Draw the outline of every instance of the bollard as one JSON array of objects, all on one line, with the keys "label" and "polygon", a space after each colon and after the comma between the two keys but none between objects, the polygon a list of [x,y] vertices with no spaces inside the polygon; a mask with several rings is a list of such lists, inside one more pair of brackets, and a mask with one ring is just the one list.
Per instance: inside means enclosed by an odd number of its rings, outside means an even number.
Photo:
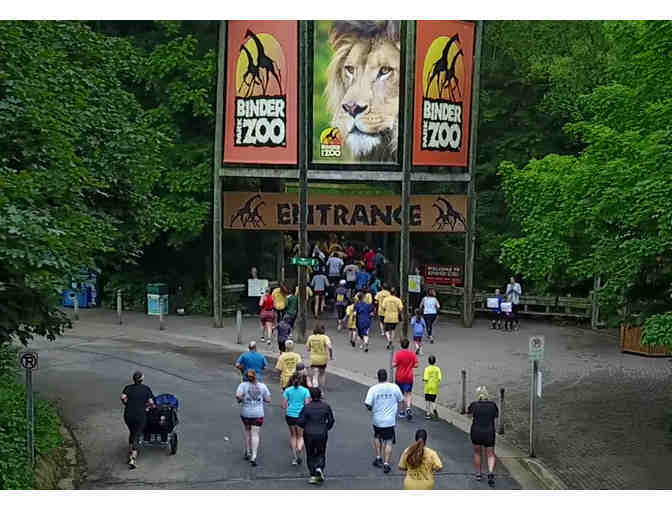
[{"label": "bollard", "polygon": [[164,330],[163,306],[163,297],[159,297],[159,328],[161,331]]},{"label": "bollard", "polygon": [[74,320],[79,320],[79,294],[75,292],[75,296],[73,300],[74,316]]},{"label": "bollard", "polygon": [[236,320],[237,344],[241,344],[242,340],[242,312],[241,310],[237,310],[236,315]]},{"label": "bollard", "polygon": [[499,409],[498,428],[498,432],[500,435],[504,434],[504,417],[505,395],[505,389],[500,387],[500,402]]},{"label": "bollard", "polygon": [[122,322],[122,290],[118,288],[117,293],[117,308],[118,322],[121,326]]},{"label": "bollard", "polygon": [[466,414],[466,370],[462,369],[461,372],[462,395],[461,410],[461,414]]}]

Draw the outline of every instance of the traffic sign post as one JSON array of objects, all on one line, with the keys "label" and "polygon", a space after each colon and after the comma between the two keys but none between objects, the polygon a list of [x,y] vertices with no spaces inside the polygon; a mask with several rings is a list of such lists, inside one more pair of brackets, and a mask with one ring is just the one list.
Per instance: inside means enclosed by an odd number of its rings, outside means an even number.
[{"label": "traffic sign post", "polygon": [[317,259],[304,257],[292,257],[291,260],[291,264],[295,265],[306,266],[313,266],[313,267],[318,265],[318,263]]},{"label": "traffic sign post", "polygon": [[25,369],[26,373],[26,404],[27,426],[27,443],[28,457],[31,467],[34,467],[35,463],[34,432],[34,404],[32,382],[32,371],[38,369],[38,354],[35,352],[28,351],[20,354],[19,361],[21,367]]},{"label": "traffic sign post", "polygon": [[539,366],[543,356],[545,344],[545,336],[534,335],[529,338],[529,357],[532,362],[532,366],[530,386],[530,397],[529,440],[529,453],[530,457],[535,457],[535,441],[534,424],[537,398],[540,398],[542,393],[541,388],[542,381]]}]

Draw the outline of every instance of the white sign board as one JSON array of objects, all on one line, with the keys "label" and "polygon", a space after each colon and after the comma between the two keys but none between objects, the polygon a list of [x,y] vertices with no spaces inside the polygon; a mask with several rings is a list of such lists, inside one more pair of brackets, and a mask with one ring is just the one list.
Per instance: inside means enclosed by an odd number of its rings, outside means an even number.
[{"label": "white sign board", "polygon": [[536,392],[538,397],[541,398],[542,396],[542,372],[538,370],[537,379],[537,385]]},{"label": "white sign board", "polygon": [[545,336],[536,335],[529,338],[529,355],[531,360],[539,360],[543,359],[544,348],[545,344]]},{"label": "white sign board", "polygon": [[490,297],[488,298],[487,299],[487,308],[490,309],[494,309],[499,308],[499,302],[498,298],[494,298]]},{"label": "white sign board", "polygon": [[501,308],[502,312],[509,313],[513,312],[512,311],[512,303],[508,302],[502,302],[501,304]]},{"label": "white sign board", "polygon": [[269,286],[269,281],[266,279],[248,279],[248,297],[259,297],[263,295]]},{"label": "white sign board", "polygon": [[412,293],[420,293],[421,291],[422,276],[418,275],[408,275],[408,291]]}]

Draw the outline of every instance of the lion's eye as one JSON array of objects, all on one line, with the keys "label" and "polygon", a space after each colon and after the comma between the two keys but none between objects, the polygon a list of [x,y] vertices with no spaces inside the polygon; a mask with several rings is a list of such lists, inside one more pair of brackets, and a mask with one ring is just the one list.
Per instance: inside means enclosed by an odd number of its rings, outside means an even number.
[{"label": "lion's eye", "polygon": [[384,66],[379,69],[378,78],[384,77],[390,74],[393,70],[391,67],[387,66]]},{"label": "lion's eye", "polygon": [[345,64],[344,69],[349,75],[353,75],[355,71],[354,66],[350,65],[346,65]]}]

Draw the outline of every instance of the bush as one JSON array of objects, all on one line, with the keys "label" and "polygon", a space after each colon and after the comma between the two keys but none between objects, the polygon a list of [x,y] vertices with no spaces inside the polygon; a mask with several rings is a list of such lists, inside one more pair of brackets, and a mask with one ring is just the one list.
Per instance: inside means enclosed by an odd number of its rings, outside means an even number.
[{"label": "bush", "polygon": [[655,345],[672,347],[672,312],[668,312],[663,314],[654,315],[646,319],[644,323],[643,329],[642,344],[647,345]]}]

